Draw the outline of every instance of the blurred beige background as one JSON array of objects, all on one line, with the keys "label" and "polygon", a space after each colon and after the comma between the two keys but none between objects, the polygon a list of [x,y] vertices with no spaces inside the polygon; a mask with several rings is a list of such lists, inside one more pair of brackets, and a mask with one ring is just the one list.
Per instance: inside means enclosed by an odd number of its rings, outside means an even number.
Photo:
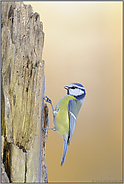
[{"label": "blurred beige background", "polygon": [[[33,6],[33,10],[40,14],[40,18],[43,23],[43,30],[45,34],[45,41],[43,53],[43,60],[45,60],[45,81],[46,89],[45,94],[52,99],[54,107],[58,102],[66,93],[64,86],[74,82],[78,82],[84,85],[86,89],[87,95],[83,105],[78,116],[77,123],[68,151],[64,165],[60,167],[63,149],[63,141],[61,135],[53,131],[49,131],[47,145],[47,156],[48,178],[49,182],[109,182],[120,182],[122,179],[122,14],[122,2],[99,2],[44,2],[38,1],[40,2],[23,2],[26,4],[30,4]],[[52,120],[51,107],[49,106],[50,127],[52,127]]]}]

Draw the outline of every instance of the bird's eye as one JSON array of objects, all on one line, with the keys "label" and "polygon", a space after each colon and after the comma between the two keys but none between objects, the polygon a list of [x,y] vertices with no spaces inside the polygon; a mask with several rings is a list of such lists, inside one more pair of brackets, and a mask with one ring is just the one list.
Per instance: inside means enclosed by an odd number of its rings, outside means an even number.
[{"label": "bird's eye", "polygon": [[77,88],[73,86],[72,89],[73,89]]}]

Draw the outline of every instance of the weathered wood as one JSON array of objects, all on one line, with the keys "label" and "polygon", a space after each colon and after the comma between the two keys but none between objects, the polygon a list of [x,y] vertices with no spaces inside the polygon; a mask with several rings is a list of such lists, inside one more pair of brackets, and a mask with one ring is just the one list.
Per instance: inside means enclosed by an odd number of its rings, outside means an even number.
[{"label": "weathered wood", "polygon": [[[42,131],[42,158],[41,173],[41,182],[45,182],[46,183],[48,182],[47,173],[46,157],[46,144],[48,131],[47,130],[43,130],[45,131]],[[48,128],[49,124],[48,109],[48,107],[45,103],[43,111],[43,126],[44,128]]]},{"label": "weathered wood", "polygon": [[10,183],[9,179],[5,171],[4,165],[1,159],[1,182],[4,183]]},{"label": "weathered wood", "polygon": [[1,67],[1,88],[2,108],[1,112],[2,122],[1,127],[2,141],[2,147],[1,151],[2,155],[2,159],[5,167],[5,170],[9,178],[10,182],[40,182],[41,180],[41,125],[43,117],[43,108],[44,104],[43,100],[44,92],[44,62],[42,59],[42,55],[44,40],[43,26],[38,13],[33,13],[32,6],[23,4],[23,2],[12,2],[1,2],[1,60],[2,58]]}]

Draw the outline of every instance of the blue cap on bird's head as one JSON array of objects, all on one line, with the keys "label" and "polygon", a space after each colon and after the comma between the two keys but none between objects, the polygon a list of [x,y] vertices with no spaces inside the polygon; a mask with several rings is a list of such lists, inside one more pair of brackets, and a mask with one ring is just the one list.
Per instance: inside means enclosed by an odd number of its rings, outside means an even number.
[{"label": "blue cap on bird's head", "polygon": [[83,85],[79,83],[71,83],[70,85],[63,87],[67,90],[67,94],[70,95],[75,96],[77,98],[81,98],[85,97],[86,94],[85,89]]}]

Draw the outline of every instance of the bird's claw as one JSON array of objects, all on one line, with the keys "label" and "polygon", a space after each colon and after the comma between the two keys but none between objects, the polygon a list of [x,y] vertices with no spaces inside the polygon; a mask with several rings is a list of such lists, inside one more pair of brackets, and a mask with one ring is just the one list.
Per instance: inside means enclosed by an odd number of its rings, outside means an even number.
[{"label": "bird's claw", "polygon": [[46,95],[44,98],[44,99],[46,102],[51,103],[50,97],[49,99]]},{"label": "bird's claw", "polygon": [[45,132],[45,128],[42,127],[43,132]]}]

